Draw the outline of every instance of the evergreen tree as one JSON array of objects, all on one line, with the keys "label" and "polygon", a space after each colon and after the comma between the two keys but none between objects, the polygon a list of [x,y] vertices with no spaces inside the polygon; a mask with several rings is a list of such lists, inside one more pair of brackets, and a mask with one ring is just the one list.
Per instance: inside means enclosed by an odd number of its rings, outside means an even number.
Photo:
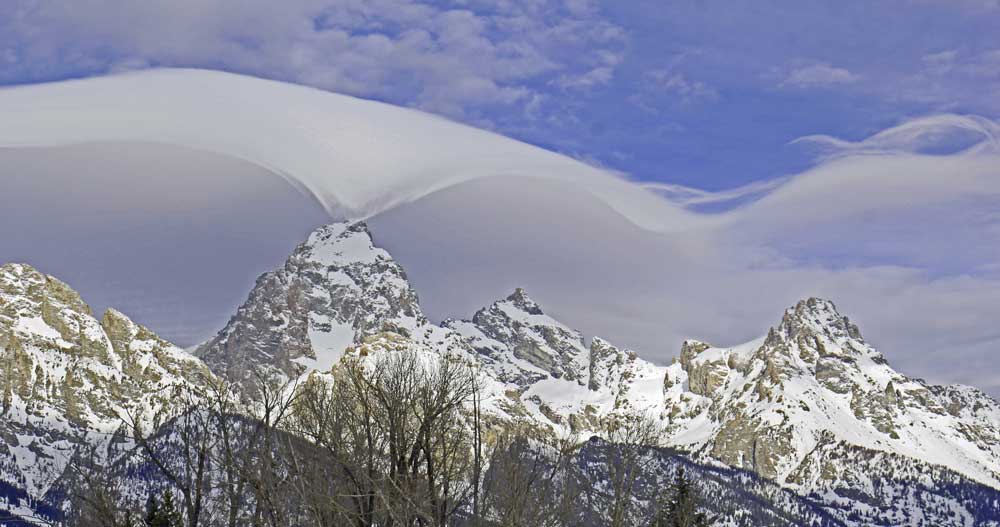
[{"label": "evergreen tree", "polygon": [[151,494],[148,499],[146,507],[147,511],[143,524],[147,527],[152,527],[161,525],[161,520],[160,522],[161,514],[160,507],[158,501],[155,496]]},{"label": "evergreen tree", "polygon": [[143,523],[147,527],[181,527],[181,518],[175,507],[172,491],[168,489],[164,492],[162,502],[158,501],[155,495],[151,495],[147,503],[147,513]]},{"label": "evergreen tree", "polygon": [[662,499],[659,509],[653,520],[651,527],[708,527],[712,523],[704,513],[698,511],[700,499],[696,490],[685,475],[683,467],[680,467],[668,492]]}]

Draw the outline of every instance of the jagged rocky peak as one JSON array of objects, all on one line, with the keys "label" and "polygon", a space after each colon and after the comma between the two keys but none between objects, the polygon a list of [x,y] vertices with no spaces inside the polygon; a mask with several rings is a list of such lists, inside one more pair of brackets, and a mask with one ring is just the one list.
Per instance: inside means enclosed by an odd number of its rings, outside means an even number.
[{"label": "jagged rocky peak", "polygon": [[731,370],[737,369],[737,365],[744,366],[745,362],[737,349],[718,350],[709,344],[698,340],[686,340],[682,344],[679,360],[680,365],[687,375],[688,381],[688,389],[693,393],[704,396],[712,397],[715,391],[723,385],[728,377]]},{"label": "jagged rocky peak", "polygon": [[70,286],[25,264],[7,264],[0,267],[0,346],[19,348],[29,345],[45,349],[58,349],[74,355],[90,357],[100,360],[109,360],[109,347],[100,325],[92,316],[92,310]]},{"label": "jagged rocky peak", "polygon": [[731,372],[737,372],[744,378],[753,380],[759,393],[768,398],[771,391],[771,386],[800,375],[815,376],[824,386],[838,393],[846,393],[852,389],[859,366],[858,359],[863,358],[884,366],[886,360],[878,351],[864,341],[858,328],[845,316],[839,313],[833,301],[816,298],[808,298],[797,303],[785,311],[780,322],[769,330],[766,337],[730,348],[717,348],[698,340],[688,340],[682,345],[679,362],[689,379],[689,389],[696,394],[711,397],[715,391],[724,385]]},{"label": "jagged rocky peak", "polygon": [[474,341],[483,339],[468,333],[476,332],[493,344],[492,354],[508,355],[514,359],[508,362],[523,361],[532,367],[543,371],[554,377],[575,381],[582,385],[588,382],[589,351],[580,333],[545,314],[537,303],[529,297],[523,289],[518,288],[510,295],[475,313],[470,324],[451,323],[451,327],[468,336]]},{"label": "jagged rocky peak", "polygon": [[768,361],[768,374],[775,383],[781,378],[800,373],[813,374],[822,380],[833,390],[840,392],[850,389],[850,380],[845,372],[857,369],[857,360],[863,357],[882,365],[886,363],[884,357],[864,340],[859,329],[845,316],[841,315],[832,301],[815,298],[810,298],[799,302],[786,311],[779,325],[770,329],[763,344],[754,355],[755,359]]},{"label": "jagged rocky peak", "polygon": [[694,358],[704,351],[713,347],[709,344],[698,340],[688,339],[682,343],[679,359],[680,362],[685,369],[689,369]]},{"label": "jagged rocky peak", "polygon": [[514,307],[529,314],[536,315],[544,315],[539,305],[535,301],[528,297],[524,289],[519,287],[515,289],[513,293],[506,298],[507,301],[511,302]]},{"label": "jagged rocky peak", "polygon": [[251,369],[257,367],[271,368],[287,376],[299,375],[310,369],[327,369],[337,361],[347,347],[361,343],[365,337],[385,331],[391,331],[409,337],[428,323],[420,308],[417,295],[410,285],[404,271],[385,250],[376,246],[365,222],[328,224],[315,230],[306,241],[299,245],[280,269],[261,275],[247,300],[218,335],[196,351],[215,372],[237,381],[249,381]]},{"label": "jagged rocky peak", "polygon": [[813,297],[798,302],[795,306],[787,309],[776,332],[790,340],[796,340],[803,336],[808,337],[822,336],[833,342],[841,342],[847,340],[852,340],[863,343],[864,341],[858,328],[845,316],[839,313],[834,303],[828,300]]},{"label": "jagged rocky peak", "polygon": [[0,266],[0,294],[4,294],[4,305],[8,306],[7,311],[24,307],[26,303],[40,303],[44,301],[49,314],[53,314],[58,310],[65,309],[74,313],[90,316],[93,311],[71,287],[54,277],[45,274],[26,264],[16,263],[9,263]]},{"label": "jagged rocky peak", "polygon": [[[94,317],[90,308],[75,290],[57,279],[42,273],[25,264],[8,264],[0,267],[0,352],[17,358],[16,362],[22,366],[29,363],[39,366],[28,373],[30,378],[37,377],[39,372],[45,373],[49,384],[70,383],[84,371],[88,371],[88,383],[105,387],[125,382],[138,382],[155,369],[158,379],[163,372],[180,377],[191,377],[191,381],[203,381],[207,372],[200,362],[115,309],[107,309],[100,320]],[[48,369],[55,370],[59,377],[48,378]]]}]

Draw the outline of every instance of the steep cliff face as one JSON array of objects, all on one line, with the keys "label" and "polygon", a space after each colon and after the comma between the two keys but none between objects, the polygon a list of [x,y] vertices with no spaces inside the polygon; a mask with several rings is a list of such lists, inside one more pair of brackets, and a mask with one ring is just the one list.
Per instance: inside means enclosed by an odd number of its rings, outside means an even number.
[{"label": "steep cliff face", "polygon": [[205,385],[213,377],[203,363],[117,312],[110,309],[98,320],[76,292],[65,284],[26,265],[10,264],[0,267],[0,449],[1,479],[21,488],[34,498],[41,497],[61,474],[70,458],[82,447],[102,444],[121,426],[123,418],[134,418],[146,426],[154,427],[171,415],[171,398],[178,390]]}]

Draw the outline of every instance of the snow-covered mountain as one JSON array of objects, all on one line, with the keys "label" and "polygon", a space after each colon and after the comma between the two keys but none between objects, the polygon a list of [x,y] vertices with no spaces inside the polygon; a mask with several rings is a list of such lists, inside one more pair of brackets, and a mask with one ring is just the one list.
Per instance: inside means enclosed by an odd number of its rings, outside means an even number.
[{"label": "snow-covered mountain", "polygon": [[878,351],[864,341],[858,328],[838,312],[832,302],[810,298],[787,310],[779,324],[760,340],[725,350],[694,341],[685,342],[679,361],[668,369],[666,400],[675,442],[731,466],[750,469],[766,477],[809,490],[822,486],[823,480],[860,476],[857,463],[844,463],[845,452],[855,447],[946,467],[990,486],[1000,487],[1000,404],[974,388],[958,386],[933,386],[894,371]]},{"label": "snow-covered mountain", "polygon": [[[752,472],[848,524],[967,525],[962,519],[1000,517],[1000,500],[975,511],[976,498],[1000,490],[1000,404],[977,389],[958,386],[936,386],[896,373],[831,301],[807,299],[788,309],[766,336],[728,349],[694,341],[685,342],[673,364],[656,365],[597,336],[590,339],[550,316],[522,288],[476,312],[469,320],[448,320],[437,326],[426,318],[400,264],[375,244],[364,222],[323,226],[298,247],[281,268],[261,276],[244,304],[217,335],[190,355],[112,310],[97,321],[76,293],[60,282],[20,264],[0,267],[0,385],[4,398],[0,436],[8,448],[0,453],[0,478],[36,498],[43,496],[76,448],[116,431],[123,411],[139,412],[153,425],[169,414],[169,391],[206,385],[216,376],[249,384],[252,370],[263,369],[291,378],[326,372],[345,354],[371,355],[405,349],[457,357],[481,371],[485,410],[495,421],[522,420],[536,426],[586,436],[600,433],[602,419],[614,414],[641,413],[659,420],[666,431],[665,446],[681,449],[704,467],[719,467],[721,481]],[[932,509],[941,514],[919,516]]]},{"label": "snow-covered mountain", "polygon": [[514,398],[540,421],[581,431],[597,431],[597,419],[610,412],[637,411],[661,415],[672,444],[733,467],[744,468],[789,485],[810,489],[850,468],[833,463],[838,449],[856,447],[942,466],[994,487],[1000,487],[1000,405],[987,395],[970,387],[930,385],[895,372],[832,302],[811,298],[791,307],[765,337],[731,348],[720,348],[688,340],[671,366],[657,366],[596,336],[588,344],[579,332],[550,317],[520,288],[464,321],[448,320],[438,327],[428,322],[402,268],[374,243],[364,223],[323,226],[298,248],[281,269],[262,276],[245,304],[221,333],[197,352],[217,374],[235,376],[251,365],[263,365],[296,376],[310,368],[327,369],[348,349],[389,333],[407,343],[443,353],[459,353],[481,364],[484,372],[505,390],[496,397]]},{"label": "snow-covered mountain", "polygon": [[218,335],[193,351],[216,373],[237,381],[246,382],[253,367],[266,367],[290,378],[312,370],[326,371],[337,362],[347,348],[362,344],[365,338],[388,331],[444,349],[457,343],[449,332],[428,322],[402,269],[385,250],[375,247],[365,224],[361,222],[352,224],[334,224],[320,228],[295,250],[282,268],[259,277],[247,300]]},{"label": "snow-covered mountain", "polygon": [[0,488],[22,490],[31,500],[14,499],[16,492],[0,495],[0,509],[30,513],[28,502],[42,498],[63,473],[70,459],[90,445],[98,455],[126,419],[134,419],[147,428],[155,427],[171,416],[171,400],[180,390],[209,383],[213,375],[202,362],[111,308],[98,320],[76,292],[61,281],[20,263],[0,266],[0,428]]}]

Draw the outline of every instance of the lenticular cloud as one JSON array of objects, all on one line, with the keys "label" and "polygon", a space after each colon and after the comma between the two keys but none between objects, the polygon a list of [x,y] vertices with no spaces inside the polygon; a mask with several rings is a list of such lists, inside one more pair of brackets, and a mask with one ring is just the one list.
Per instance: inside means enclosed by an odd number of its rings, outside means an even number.
[{"label": "lenticular cloud", "polygon": [[492,176],[521,176],[563,179],[596,196],[640,227],[662,232],[686,228],[693,218],[688,212],[621,178],[572,159],[510,139],[413,110],[294,85],[232,74],[201,70],[166,69],[0,90],[0,147],[54,146],[104,141],[139,141],[183,146],[236,157],[266,167],[312,195],[335,217],[364,218],[461,182]]},{"label": "lenticular cloud", "polygon": [[[786,306],[806,296],[827,296],[860,322],[865,332],[902,371],[939,382],[966,381],[1000,394],[1000,379],[991,371],[1000,342],[995,326],[1000,310],[1000,129],[994,121],[975,116],[936,115],[910,121],[858,141],[812,135],[797,142],[819,149],[816,165],[801,173],[714,193],[661,183],[645,185],[542,149],[416,111],[283,83],[202,70],[156,70],[102,78],[0,89],[0,147],[50,147],[88,143],[151,143],[199,150],[250,162],[281,176],[313,197],[336,219],[370,218],[381,241],[403,264],[432,316],[464,316],[515,286],[524,286],[556,316],[583,331],[635,349],[649,359],[665,362],[675,356],[682,338],[696,338],[727,346],[758,336]],[[228,171],[237,179],[205,173],[217,183],[254,185],[240,167]],[[698,212],[700,206],[721,204],[723,212]],[[166,177],[153,170],[133,177]]]}]

